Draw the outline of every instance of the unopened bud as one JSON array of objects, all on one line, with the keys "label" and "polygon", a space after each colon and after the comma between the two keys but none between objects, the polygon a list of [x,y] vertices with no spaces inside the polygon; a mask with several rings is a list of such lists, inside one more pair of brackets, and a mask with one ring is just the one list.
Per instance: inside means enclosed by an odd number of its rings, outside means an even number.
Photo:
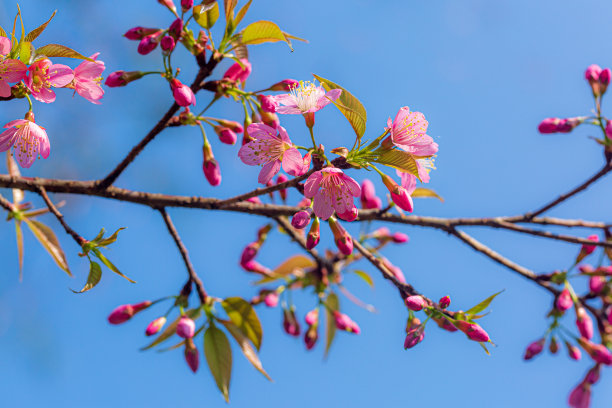
[{"label": "unopened bud", "polygon": [[176,327],[176,333],[179,337],[186,338],[193,338],[195,331],[195,322],[190,318],[186,316],[182,316],[179,321]]},{"label": "unopened bud", "polygon": [[183,13],[184,12],[188,12],[186,11],[190,10],[193,5],[194,1],[192,0],[181,0],[181,5]]},{"label": "unopened bud", "polygon": [[415,311],[419,311],[422,310],[425,305],[426,307],[426,303],[422,296],[414,295],[416,296],[410,296],[405,299],[405,303],[407,307],[411,310]]},{"label": "unopened bud", "polygon": [[421,342],[424,338],[424,325],[419,325],[415,327],[408,331],[404,343],[404,349],[408,349],[412,348]]},{"label": "unopened bud", "polygon": [[279,297],[278,293],[274,291],[269,293],[264,297],[264,302],[267,307],[275,307],[278,305]]},{"label": "unopened bud", "polygon": [[310,326],[317,325],[318,323],[319,310],[320,309],[316,308],[307,313],[305,317],[305,320],[306,324]]},{"label": "unopened bud", "polygon": [[166,52],[170,52],[174,50],[176,44],[174,38],[170,36],[164,36],[161,41],[161,46],[162,50]]},{"label": "unopened bud", "polygon": [[237,135],[230,129],[226,127],[219,126],[215,126],[214,129],[215,133],[219,136],[219,139],[222,143],[230,145],[234,145],[237,141]]},{"label": "unopened bud", "polygon": [[333,217],[329,217],[328,223],[331,229],[334,236],[335,242],[337,246],[341,253],[348,256],[352,253],[353,249],[353,243],[352,238],[344,228]]},{"label": "unopened bud", "polygon": [[109,87],[121,87],[126,85],[130,82],[134,81],[143,77],[144,76],[143,72],[139,71],[133,71],[129,72],[121,71],[117,71],[110,74],[105,81],[105,85]]},{"label": "unopened bud", "polygon": [[464,333],[465,333],[470,340],[481,342],[489,342],[489,337],[485,330],[482,327],[475,323],[470,323],[465,321],[457,320],[456,326]]},{"label": "unopened bud", "polygon": [[[278,190],[282,201],[285,203],[287,199],[287,190],[288,189],[285,188]],[[288,178],[283,174],[281,174],[277,177],[276,184],[280,184],[284,183],[288,181]]]},{"label": "unopened bud", "polygon": [[445,309],[450,305],[451,301],[450,297],[449,296],[445,296],[441,298],[438,303],[439,303],[440,308]]},{"label": "unopened bud", "polygon": [[166,317],[162,316],[152,321],[147,327],[145,332],[146,336],[150,336],[155,334],[158,333],[165,324],[167,320]]},{"label": "unopened bud", "polygon": [[573,304],[573,300],[570,293],[569,289],[565,288],[560,294],[557,299],[556,302],[556,308],[561,311],[565,311],[569,309]]},{"label": "unopened bud", "polygon": [[293,215],[291,222],[292,226],[297,229],[304,229],[310,222],[313,211],[311,208],[307,208],[307,209],[299,211]]},{"label": "unopened bud", "polygon": [[314,248],[319,243],[320,237],[320,223],[318,217],[315,217],[314,221],[307,236],[307,243],[306,245],[309,250]]},{"label": "unopened bud", "polygon": [[581,336],[588,340],[590,340],[593,336],[593,323],[591,318],[583,307],[579,306],[576,310],[576,324]]},{"label": "unopened bud", "polygon": [[295,80],[291,79],[286,79],[282,81],[275,84],[270,87],[270,90],[275,91],[289,91],[299,86],[299,82]]},{"label": "unopened bud", "polygon": [[590,277],[589,284],[590,291],[594,294],[600,294],[607,283],[605,277],[596,275]]},{"label": "unopened bud", "polygon": [[391,194],[391,197],[394,203],[400,208],[408,212],[413,212],[413,202],[411,197],[407,190],[403,187],[397,184],[392,178],[387,175],[381,175],[383,182],[388,189]]},{"label": "unopened bud", "polygon": [[291,310],[287,309],[283,309],[283,327],[286,333],[292,336],[296,337],[300,335],[301,330],[294,311],[293,308]]},{"label": "unopened bud", "polygon": [[197,372],[199,365],[199,354],[197,349],[191,338],[187,338],[185,342],[184,356],[187,363],[190,368],[194,373]]}]

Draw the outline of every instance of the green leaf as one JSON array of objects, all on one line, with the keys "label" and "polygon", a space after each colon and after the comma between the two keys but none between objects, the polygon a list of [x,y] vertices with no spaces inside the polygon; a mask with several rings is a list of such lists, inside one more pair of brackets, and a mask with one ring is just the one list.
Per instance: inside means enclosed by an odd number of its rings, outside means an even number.
[{"label": "green leaf", "polygon": [[94,60],[90,58],[84,56],[68,47],[62,45],[56,44],[49,44],[36,49],[36,56],[57,57],[61,57],[77,59],[87,60],[93,62]]},{"label": "green leaf", "polygon": [[97,248],[93,248],[92,250],[97,258],[112,271],[132,283],[137,283],[134,281],[118,270],[118,268],[100,252]]},{"label": "green leaf", "polygon": [[219,329],[213,324],[204,332],[204,352],[211,372],[219,389],[223,394],[226,402],[229,402],[229,389],[231,377],[232,363],[232,355],[229,341],[224,332]]},{"label": "green leaf", "polygon": [[113,243],[117,240],[118,233],[123,230],[127,228],[121,227],[112,234],[111,236],[101,240],[98,243],[99,246],[107,246]]},{"label": "green leaf", "polygon": [[410,195],[414,198],[428,198],[430,197],[439,199],[442,203],[445,200],[434,191],[430,189],[424,188],[416,188],[412,194]]},{"label": "green leaf", "polygon": [[239,11],[236,16],[234,20],[234,26],[238,26],[246,14],[250,7],[253,0],[249,0]]},{"label": "green leaf", "polygon": [[244,355],[251,364],[262,374],[270,381],[272,381],[271,377],[267,373],[263,368],[262,364],[257,353],[247,338],[243,333],[233,322],[224,320],[219,320],[225,327],[233,337],[236,341],[240,347]]},{"label": "green leaf", "polygon": [[480,342],[479,343],[482,348],[483,348],[487,355],[490,355],[490,353],[485,344],[486,343]]},{"label": "green leaf", "polygon": [[369,286],[373,288],[374,287],[374,283],[372,278],[367,272],[359,270],[355,270],[354,273],[367,283]]},{"label": "green leaf", "polygon": [[253,23],[248,26],[241,32],[242,38],[242,44],[259,44],[269,42],[275,42],[282,41],[287,43],[292,51],[294,51],[281,29],[274,23],[270,21],[261,20]]},{"label": "green leaf", "polygon": [[366,131],[367,114],[365,109],[359,100],[348,91],[339,85],[322,77],[312,74],[316,79],[320,81],[324,88],[328,91],[332,89],[341,89],[342,91],[340,96],[334,103],[350,123],[357,136],[360,141]]},{"label": "green leaf", "polygon": [[[180,315],[179,317],[169,325],[166,328],[153,342],[146,346],[140,349],[141,351],[148,350],[165,341],[174,335],[176,331],[176,328],[180,319]],[[194,320],[198,318],[200,314],[200,308],[186,310],[185,315]]]},{"label": "green leaf", "polygon": [[249,59],[248,47],[242,43],[241,35],[237,34],[232,40],[231,42],[233,49],[234,52],[238,60],[245,59]]},{"label": "green leaf", "polygon": [[25,41],[30,42],[34,41],[46,28],[47,26],[51,21],[57,12],[57,10],[55,10],[52,14],[50,18],[44,23],[27,34],[25,38]]},{"label": "green leaf", "polygon": [[420,180],[416,159],[409,153],[398,150],[380,150],[375,151],[378,155],[377,159],[372,159],[373,162],[379,163],[396,169],[406,173],[409,173],[415,176]]},{"label": "green leaf", "polygon": [[503,292],[505,290],[502,290],[490,296],[465,312],[465,314],[469,316],[478,314],[480,312],[487,308],[494,298]]},{"label": "green leaf", "polygon": [[21,220],[15,220],[16,238],[18,251],[19,269],[19,280],[22,281],[23,277],[23,257],[24,253],[23,238],[23,234],[21,226]]},{"label": "green leaf", "polygon": [[263,331],[258,316],[250,303],[239,297],[230,297],[223,300],[221,304],[230,319],[243,333],[253,344],[258,351],[261,346]]},{"label": "green leaf", "polygon": [[28,226],[36,238],[51,256],[58,266],[70,276],[72,276],[67,263],[65,255],[54,232],[46,225],[40,222],[26,218],[22,219]]},{"label": "green leaf", "polygon": [[233,12],[236,6],[238,1],[236,0],[224,0],[224,5],[226,21],[232,21],[234,16]]},{"label": "green leaf", "polygon": [[8,37],[6,32],[5,31],[1,26],[0,29],[0,36],[4,37]]},{"label": "green leaf", "polygon": [[30,42],[21,42],[19,45],[19,58],[23,63],[28,64],[29,64],[35,52],[35,50],[33,46]]},{"label": "green leaf", "polygon": [[90,242],[98,244],[97,243],[101,240],[102,240],[105,230],[106,229],[102,228],[96,237],[91,241]]},{"label": "green leaf", "polygon": [[102,271],[100,266],[97,262],[91,261],[90,264],[90,270],[87,281],[84,287],[79,291],[75,291],[71,289],[74,293],[83,293],[91,289],[97,285],[101,281]]},{"label": "green leaf", "polygon": [[339,299],[335,293],[331,293],[326,299],[326,343],[324,357],[327,358],[329,351],[335,336],[336,331],[336,327],[335,320],[333,313],[327,308],[328,307],[334,311],[339,311]]},{"label": "green leaf", "polygon": [[197,23],[202,27],[206,29],[209,29],[213,27],[219,17],[219,9],[217,1],[209,4],[198,5],[193,8],[193,16]]}]

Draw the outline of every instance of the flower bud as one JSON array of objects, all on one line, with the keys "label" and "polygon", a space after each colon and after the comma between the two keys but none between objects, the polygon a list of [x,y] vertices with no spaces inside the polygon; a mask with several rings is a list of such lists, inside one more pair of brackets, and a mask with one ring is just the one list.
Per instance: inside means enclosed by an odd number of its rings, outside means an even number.
[{"label": "flower bud", "polygon": [[352,222],[358,218],[358,210],[355,206],[343,213],[337,213],[338,218],[339,218],[348,222]]},{"label": "flower bud", "polygon": [[394,243],[405,243],[409,241],[409,239],[408,235],[405,234],[400,232],[395,232],[391,237]]},{"label": "flower bud", "polygon": [[174,50],[176,44],[174,38],[170,36],[167,35],[162,38],[161,42],[161,46],[162,50],[166,52],[170,52]]},{"label": "flower bud", "polygon": [[279,299],[279,296],[277,292],[274,291],[269,293],[264,297],[264,302],[267,307],[276,307],[278,303]]},{"label": "flower bud", "polygon": [[307,350],[311,350],[315,345],[318,339],[318,337],[317,326],[313,326],[311,325],[306,332],[304,338],[305,345]]},{"label": "flower bud", "polygon": [[426,307],[426,303],[422,296],[414,295],[416,296],[410,296],[405,299],[405,303],[408,308],[413,311],[418,311],[422,310],[425,305]]},{"label": "flower bud", "polygon": [[581,124],[583,120],[583,118],[575,117],[573,118],[569,118],[560,120],[557,126],[557,131],[563,133],[567,133],[571,132],[574,128]]},{"label": "flower bud", "polygon": [[438,303],[439,303],[440,308],[445,309],[450,305],[451,301],[450,297],[449,296],[445,296],[441,298]]},{"label": "flower bud", "polygon": [[588,66],[585,72],[585,78],[589,83],[592,89],[593,95],[597,96],[601,95],[599,83],[599,77],[602,71],[601,67],[595,64]]},{"label": "flower bud", "polygon": [[568,350],[568,354],[570,358],[577,361],[581,359],[581,352],[579,348],[573,345],[566,341],[565,343]]},{"label": "flower bud", "polygon": [[198,351],[191,338],[187,338],[185,342],[184,356],[187,363],[190,368],[194,373],[197,372],[199,365],[199,355]]},{"label": "flower bud", "polygon": [[185,107],[191,105],[196,105],[196,99],[194,94],[190,87],[181,83],[178,79],[175,78],[170,81],[170,85],[172,90],[175,101],[179,106]]},{"label": "flower bud", "polygon": [[176,15],[176,7],[173,2],[173,0],[158,0],[158,3],[165,6]]},{"label": "flower bud", "polygon": [[352,253],[353,249],[353,243],[352,238],[344,228],[333,217],[329,217],[328,223],[331,229],[334,236],[335,242],[337,246],[341,253],[348,256]]},{"label": "flower bud", "polygon": [[125,37],[130,40],[142,40],[145,36],[159,32],[160,30],[156,28],[148,28],[140,27],[141,26],[132,28],[125,33],[124,36]]},{"label": "flower bud", "polygon": [[176,334],[180,337],[187,339],[193,337],[195,332],[195,322],[190,318],[186,316],[182,316],[179,321],[176,327]]},{"label": "flower bud", "polygon": [[250,63],[245,57],[239,60],[242,64],[242,66],[237,62],[232,65],[224,74],[223,78],[230,80],[244,83],[252,71],[252,67]]},{"label": "flower bud", "polygon": [[241,255],[240,263],[245,264],[249,262],[255,258],[261,246],[261,244],[257,241],[249,244],[245,247]]},{"label": "flower bud", "polygon": [[184,13],[191,9],[191,8],[193,5],[194,1],[192,0],[181,0],[181,4],[182,10]]},{"label": "flower bud", "polygon": [[263,123],[277,130],[280,125],[280,121],[276,113],[272,113],[261,110],[259,110]]},{"label": "flower bud", "polygon": [[307,313],[305,317],[305,321],[307,325],[312,326],[316,325],[318,324],[319,310],[320,309],[316,308]]},{"label": "flower bud", "polygon": [[241,124],[236,121],[229,120],[223,119],[217,119],[219,120],[215,120],[219,123],[220,126],[228,128],[233,131],[237,133],[243,133],[244,129]]},{"label": "flower bud", "polygon": [[356,334],[360,334],[360,329],[358,325],[347,315],[334,310],[334,316],[336,327],[339,330],[345,331]]},{"label": "flower bud", "polygon": [[306,245],[309,250],[314,248],[319,243],[320,237],[320,223],[318,217],[315,217],[309,232],[307,236],[307,241]]},{"label": "flower bud", "polygon": [[602,95],[605,94],[605,93],[610,82],[611,76],[612,76],[612,72],[610,68],[606,68],[601,71],[599,78],[600,91]]},{"label": "flower bud", "polygon": [[152,321],[147,327],[145,332],[146,336],[150,336],[155,334],[158,333],[165,324],[167,320],[166,317],[162,316]]},{"label": "flower bud", "polygon": [[585,377],[585,382],[586,382],[592,385],[598,382],[600,378],[600,374],[601,368],[600,364],[597,364],[597,365],[588,371]]},{"label": "flower bud", "polygon": [[559,348],[558,341],[557,343],[556,337],[553,336],[551,339],[549,346],[549,350],[552,354],[556,354],[558,352]]},{"label": "flower bud", "polygon": [[543,134],[549,134],[558,132],[558,126],[561,120],[562,119],[556,118],[546,118],[540,123],[538,127],[538,131]]},{"label": "flower bud", "polygon": [[289,91],[299,86],[299,82],[295,80],[291,79],[286,79],[282,81],[275,84],[270,87],[270,90],[275,91]]},{"label": "flower bud", "polygon": [[300,335],[301,330],[294,311],[292,307],[292,310],[286,309],[283,310],[283,327],[286,333],[292,336],[296,337]]},{"label": "flower bud", "polygon": [[580,345],[589,355],[595,362],[602,364],[608,365],[612,365],[612,355],[605,345],[599,344],[595,344],[586,339],[582,337],[577,339],[577,340]]},{"label": "flower bud", "polygon": [[110,74],[105,81],[105,85],[109,87],[119,87],[127,85],[128,83],[141,78],[145,75],[140,71],[133,71],[129,72],[121,71],[117,71]]},{"label": "flower bud", "polygon": [[483,342],[488,342],[489,338],[488,334],[479,325],[475,323],[471,323],[464,321],[458,320],[456,324],[459,330],[466,334],[469,339],[474,341]]},{"label": "flower bud", "polygon": [[261,275],[267,276],[273,272],[269,269],[253,260],[245,263],[241,263],[241,267],[248,272],[257,273]]},{"label": "flower bud", "polygon": [[560,294],[557,299],[556,302],[556,308],[561,311],[565,311],[572,307],[573,303],[573,302],[569,289],[565,288]]},{"label": "flower bud", "polygon": [[540,354],[543,350],[545,343],[545,339],[543,338],[539,340],[534,342],[533,342],[529,345],[525,351],[524,358],[523,356],[524,360],[530,360],[534,357]]},{"label": "flower bud", "polygon": [[293,215],[291,222],[292,226],[297,229],[304,229],[310,222],[313,211],[311,208],[306,208],[308,209],[299,211]]},{"label": "flower bud", "polygon": [[152,301],[145,301],[132,305],[123,305],[119,306],[112,311],[108,318],[109,323],[114,324],[120,324],[130,319],[137,313],[147,308],[152,305]]},{"label": "flower bud", "polygon": [[403,187],[397,184],[392,178],[387,175],[383,175],[382,178],[383,182],[388,189],[391,194],[391,197],[394,203],[400,208],[408,212],[413,212],[413,202],[411,197],[407,190]]},{"label": "flower bud", "polygon": [[576,324],[581,336],[588,340],[590,340],[593,336],[593,323],[591,318],[582,306],[581,306],[576,309]]},{"label": "flower bud", "polygon": [[600,294],[605,286],[606,285],[606,281],[605,277],[596,275],[590,277],[589,284],[590,291],[594,294]]},{"label": "flower bud", "polygon": [[570,394],[568,402],[570,407],[575,408],[589,408],[590,405],[591,393],[590,385],[585,382],[581,382]]},{"label": "flower bud", "polygon": [[[596,249],[596,245],[591,245],[583,244],[581,248],[581,252],[583,252],[583,250],[586,255],[589,255],[593,253]],[[599,242],[599,237],[596,235],[591,235],[586,238],[589,240],[595,242]]]},{"label": "flower bud", "polygon": [[214,126],[214,130],[217,135],[218,135],[219,139],[222,143],[230,145],[234,145],[236,143],[237,139],[237,135],[230,129],[226,127],[218,126]]},{"label": "flower bud", "polygon": [[277,108],[278,108],[278,102],[273,98],[275,97],[264,95],[259,95],[258,97],[261,105],[261,109],[265,112],[271,113],[275,113]]},{"label": "flower bud", "polygon": [[361,189],[361,203],[363,209],[382,209],[382,201],[376,196],[374,184],[370,180],[366,179],[362,182]]},{"label": "flower bud", "polygon": [[157,46],[159,42],[158,36],[162,33],[160,32],[143,37],[138,46],[137,52],[142,55],[146,55],[153,51]]},{"label": "flower bud", "polygon": [[412,348],[422,341],[424,338],[424,325],[419,325],[409,330],[406,336],[404,343],[404,349]]},{"label": "flower bud", "polygon": [[183,29],[183,21],[179,18],[175,19],[168,29],[168,33],[174,38],[177,40],[181,38]]},{"label": "flower bud", "polygon": [[413,316],[412,319],[410,316],[407,320],[406,329],[406,333],[407,333],[413,328],[421,324],[421,322],[419,318]]},{"label": "flower bud", "polygon": [[221,182],[221,177],[220,168],[217,161],[215,159],[211,148],[209,144],[205,144],[203,147],[203,154],[204,158],[203,163],[203,171],[206,178],[211,186],[218,186]]}]

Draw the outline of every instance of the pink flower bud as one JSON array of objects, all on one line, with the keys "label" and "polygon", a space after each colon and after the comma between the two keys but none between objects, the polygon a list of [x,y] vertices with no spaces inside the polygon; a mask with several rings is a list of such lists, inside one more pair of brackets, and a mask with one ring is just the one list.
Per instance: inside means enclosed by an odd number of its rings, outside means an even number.
[{"label": "pink flower bud", "polygon": [[158,38],[161,31],[159,33],[153,34],[143,37],[138,46],[137,52],[142,55],[146,55],[153,51],[157,46],[159,41]]},{"label": "pink flower bud", "polygon": [[575,408],[590,408],[591,389],[589,384],[585,382],[581,382],[571,393],[568,402],[570,407]]},{"label": "pink flower bud", "polygon": [[272,274],[271,273],[270,269],[269,269],[253,260],[245,263],[241,263],[241,267],[247,271],[248,272],[257,273],[261,275],[268,276],[266,275]]},{"label": "pink flower bud", "polygon": [[183,21],[179,18],[175,19],[168,29],[168,33],[176,39],[180,39],[182,35],[183,27]]},{"label": "pink flower bud", "polygon": [[203,171],[206,178],[211,186],[218,186],[221,182],[221,177],[220,168],[217,161],[214,158],[213,153],[209,144],[205,144],[203,147],[203,154],[204,158],[203,163]]},{"label": "pink flower bud", "polygon": [[256,196],[255,197],[251,197],[245,200],[247,202],[249,202],[255,204],[262,204],[262,202],[260,198]]},{"label": "pink flower bud", "polygon": [[556,308],[561,311],[565,311],[569,309],[573,305],[573,301],[570,292],[566,287],[560,294],[556,301]]},{"label": "pink flower bud", "polygon": [[391,197],[394,203],[400,208],[408,212],[413,212],[413,202],[411,197],[407,190],[403,187],[399,185],[390,177],[384,174],[382,177],[383,182],[388,189],[391,194]]},{"label": "pink flower bud", "polygon": [[606,135],[610,140],[612,137],[612,121],[608,120],[606,124],[605,131]]},{"label": "pink flower bud", "polygon": [[334,316],[336,327],[339,330],[345,331],[356,334],[360,334],[360,328],[348,315],[335,311]]},{"label": "pink flower bud", "polygon": [[366,179],[362,182],[361,189],[361,203],[363,209],[382,209],[382,201],[376,196],[374,184],[370,180]]},{"label": "pink flower bud", "polygon": [[410,329],[407,334],[404,343],[404,349],[412,348],[421,342],[424,338],[424,329],[423,325],[419,325]]},{"label": "pink flower bud", "polygon": [[150,336],[155,334],[158,333],[165,324],[167,320],[166,317],[162,316],[152,321],[147,327],[145,332],[146,336]]},{"label": "pink flower bud", "polygon": [[314,221],[309,232],[307,236],[307,241],[306,245],[309,250],[314,248],[319,243],[320,237],[320,223],[318,217],[315,217]]},{"label": "pink flower bud", "polygon": [[194,94],[190,87],[181,83],[178,79],[175,78],[170,81],[170,85],[172,90],[174,99],[179,106],[185,107],[191,105],[196,105],[196,99]]},{"label": "pink flower bud", "polygon": [[409,241],[409,239],[408,235],[405,234],[400,232],[395,232],[391,237],[394,243],[405,243]]},{"label": "pink flower bud", "polygon": [[599,76],[602,71],[601,67],[595,64],[593,64],[588,67],[585,72],[585,79],[591,83],[599,80]]},{"label": "pink flower bud", "polygon": [[449,296],[445,296],[441,298],[438,303],[439,303],[440,308],[445,309],[450,305],[451,301],[450,297]]},{"label": "pink flower bud", "polygon": [[[597,247],[598,246],[593,245],[589,245],[583,244],[581,248],[581,252],[583,252],[587,255],[589,255],[593,253]],[[591,235],[586,238],[589,240],[595,242],[599,242],[599,237],[596,235]]]},{"label": "pink flower bud", "polygon": [[226,127],[237,133],[243,133],[244,129],[241,124],[235,121],[222,119],[218,119],[217,121],[221,126]]},{"label": "pink flower bud", "polygon": [[219,139],[222,143],[230,145],[234,145],[237,141],[237,135],[230,129],[226,127],[219,126],[215,126],[214,129],[215,133],[219,136]]},{"label": "pink flower bud", "polygon": [[190,368],[194,373],[197,372],[199,365],[199,355],[198,351],[191,338],[187,338],[185,344],[184,355],[187,363]]},{"label": "pink flower bud", "polygon": [[606,281],[605,277],[596,275],[591,277],[589,281],[589,287],[591,292],[595,294],[600,294],[605,286],[606,285]]},{"label": "pink flower bud", "polygon": [[318,339],[317,327],[313,326],[311,326],[306,332],[304,338],[305,345],[307,350],[311,350],[315,345]]},{"label": "pink flower bud", "polygon": [[275,84],[270,87],[270,90],[275,91],[289,91],[299,86],[299,82],[295,80],[291,79],[286,79],[282,81]]},{"label": "pink flower bud", "polygon": [[194,1],[192,0],[181,0],[181,5],[183,13],[184,12],[188,12],[186,11],[190,10],[193,5]]},{"label": "pink flower bud", "polygon": [[352,208],[343,213],[336,213],[339,218],[348,222],[352,222],[358,218],[358,210],[356,207],[352,207]]},{"label": "pink flower bud", "polygon": [[262,245],[258,242],[252,242],[245,247],[241,255],[240,263],[245,264],[249,262],[255,258],[261,246]]},{"label": "pink flower bud", "polygon": [[576,118],[569,118],[560,120],[557,126],[557,131],[563,133],[568,133],[570,132],[576,127],[582,123],[583,119],[575,117]]},{"label": "pink flower bud", "polygon": [[301,331],[300,326],[296,318],[295,313],[293,309],[289,310],[284,308],[283,313],[283,327],[286,333],[290,335],[295,337],[299,336]]},{"label": "pink flower bud", "polygon": [[170,52],[174,49],[176,44],[174,38],[170,36],[167,35],[162,38],[161,42],[161,46],[162,50],[166,52]]},{"label": "pink flower bud", "polygon": [[173,2],[172,0],[158,0],[158,3],[165,6],[171,11],[175,14],[176,14],[176,7]]},{"label": "pink flower bud", "polygon": [[524,355],[524,360],[530,360],[534,357],[541,353],[543,350],[545,342],[545,338],[543,338],[539,340],[531,343],[527,348]]},{"label": "pink flower bud", "polygon": [[596,271],[595,270],[592,266],[588,264],[583,264],[585,265],[580,265],[578,268],[581,274],[591,274]]},{"label": "pink flower bud", "polygon": [[267,307],[276,307],[278,303],[279,299],[279,295],[275,291],[267,294],[264,298],[264,302]]},{"label": "pink flower bud", "polygon": [[275,113],[279,105],[278,104],[272,96],[263,95],[259,95],[258,97],[261,105],[261,109],[266,112],[271,113]]},{"label": "pink flower bud", "polygon": [[545,134],[549,134],[558,132],[558,126],[561,120],[562,119],[556,118],[546,118],[539,124],[538,129],[540,133]]},{"label": "pink flower bud", "polygon": [[117,71],[110,74],[107,78],[105,82],[106,86],[111,87],[119,87],[124,86],[128,83],[143,77],[143,73],[140,71],[133,71],[129,72],[121,71]]},{"label": "pink flower bud", "polygon": [[318,324],[319,309],[315,308],[307,313],[305,317],[305,321],[307,325],[312,326]]},{"label": "pink flower bud", "polygon": [[610,68],[606,68],[600,73],[599,78],[600,91],[602,95],[606,92],[608,85],[609,85],[612,74]]},{"label": "pink flower bud", "polygon": [[242,66],[237,62],[232,65],[224,74],[223,78],[244,83],[250,74],[252,70],[251,63],[246,59],[244,58],[240,60],[243,66]]},{"label": "pink flower bud", "polygon": [[190,318],[186,316],[182,316],[179,321],[176,327],[176,333],[179,337],[186,338],[193,338],[195,331],[195,322]]},{"label": "pink flower bud", "polygon": [[581,359],[581,352],[579,348],[571,344],[566,341],[565,343],[568,350],[568,354],[570,358],[577,361]]},{"label": "pink flower bud", "polygon": [[261,110],[260,109],[261,118],[264,124],[265,124],[276,129],[280,126],[280,121],[276,113],[272,113]]},{"label": "pink flower bud", "polygon": [[353,243],[352,238],[344,228],[334,218],[330,217],[328,223],[331,229],[334,236],[335,242],[340,252],[347,256],[351,254],[353,250]]},{"label": "pink flower bud", "polygon": [[602,364],[608,365],[612,365],[612,355],[606,346],[599,344],[595,344],[588,340],[583,337],[576,339],[581,346],[589,355],[595,362]]},{"label": "pink flower bud", "polygon": [[592,385],[598,382],[600,378],[600,375],[601,367],[598,363],[597,365],[588,371],[585,377],[585,382],[586,382]]},{"label": "pink flower bud", "polygon": [[132,305],[123,305],[119,306],[111,312],[108,318],[109,323],[114,324],[119,324],[123,323],[131,318],[134,314]]},{"label": "pink flower bud", "polygon": [[155,28],[134,27],[127,31],[124,35],[127,39],[132,40],[142,40],[145,36],[159,32],[160,30],[156,28]]},{"label": "pink flower bud", "polygon": [[488,342],[489,338],[488,334],[478,324],[474,323],[470,323],[463,321],[457,321],[456,326],[464,333],[465,333],[470,340],[481,342]]},{"label": "pink flower bud", "polygon": [[414,295],[416,296],[410,296],[405,299],[405,303],[407,307],[411,310],[415,311],[419,311],[422,310],[425,305],[426,307],[426,303],[422,296]]},{"label": "pink flower bud", "polygon": [[307,208],[306,210],[302,210],[298,212],[293,215],[291,223],[294,228],[299,229],[303,229],[310,223],[312,212],[313,212],[311,208]]},{"label": "pink flower bud", "polygon": [[588,340],[590,340],[593,336],[593,323],[591,318],[588,314],[583,307],[578,307],[576,310],[576,324],[581,336]]}]

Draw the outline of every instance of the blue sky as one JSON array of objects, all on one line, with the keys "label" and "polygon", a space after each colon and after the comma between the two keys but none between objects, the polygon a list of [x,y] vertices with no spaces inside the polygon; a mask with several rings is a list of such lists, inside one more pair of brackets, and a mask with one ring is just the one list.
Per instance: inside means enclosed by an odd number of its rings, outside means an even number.
[{"label": "blue sky", "polygon": [[[284,44],[267,44],[250,48],[253,73],[247,86],[254,91],[284,78],[309,79],[312,72],[341,84],[359,98],[368,110],[367,138],[379,135],[387,119],[403,105],[424,113],[440,149],[430,184],[447,202],[417,200],[415,214],[442,216],[487,216],[519,214],[540,205],[586,179],[603,165],[600,148],[586,137],[596,135],[594,127],[563,135],[538,135],[536,126],[543,117],[588,115],[592,107],[590,91],[582,75],[591,63],[609,66],[612,3],[601,1],[398,1],[255,1],[245,21],[273,20],[290,33],[309,39],[309,44],[296,43],[292,54]],[[449,294],[455,307],[466,309],[492,293],[505,288],[482,323],[498,346],[487,357],[477,344],[430,326],[424,342],[408,352],[402,349],[406,312],[394,289],[377,276],[374,292],[352,275],[345,278],[350,289],[379,311],[372,315],[344,300],[343,307],[363,329],[361,336],[339,335],[328,360],[323,362],[321,344],[312,352],[282,333],[279,310],[258,310],[265,330],[261,358],[274,383],[266,382],[235,349],[230,405],[238,407],[401,406],[407,403],[480,407],[561,406],[590,363],[570,361],[563,352],[526,363],[520,358],[527,344],[543,335],[551,299],[546,292],[438,231],[404,226],[393,228],[411,235],[410,244],[392,247],[384,253],[403,270],[409,282],[434,299]],[[186,280],[186,271],[159,214],[147,208],[86,197],[56,196],[68,201],[63,210],[69,223],[85,237],[94,237],[100,228],[128,227],[107,255],[139,284],[133,285],[107,272],[94,290],[81,296],[70,293],[86,280],[87,264],[77,256],[78,249],[50,216],[44,220],[57,231],[76,278],[67,278],[27,232],[24,282],[19,282],[13,225],[0,228],[3,264],[0,280],[0,380],[6,405],[104,407],[189,405],[226,406],[204,364],[195,376],[187,369],[180,351],[162,353],[137,351],[145,343],[144,328],[157,312],[139,315],[127,324],[111,328],[105,317],[116,305],[175,294]],[[103,176],[137,143],[172,102],[165,81],[150,77],[124,88],[109,89],[100,107],[60,90],[56,104],[35,107],[37,121],[48,129],[52,156],[24,171],[24,175],[90,180]],[[55,8],[60,12],[36,45],[61,42],[88,55],[99,51],[108,71],[157,69],[159,53],[142,57],[122,34],[134,25],[167,27],[173,19],[155,0],[133,2],[46,0],[21,0],[20,5],[29,28],[44,22]],[[236,156],[238,146],[213,145],[223,172],[223,186],[211,188],[201,174],[201,137],[196,128],[165,130],[116,182],[121,187],[177,194],[228,197],[254,187],[259,169],[244,166]],[[238,256],[264,220],[243,215],[171,209],[170,213],[209,292],[217,297],[254,295],[250,277],[238,267]],[[469,229],[472,234],[510,258],[540,273],[568,266],[577,249],[574,245],[488,230]],[[551,211],[552,216],[608,221],[612,181],[604,179],[579,197]],[[339,112],[329,106],[317,116],[317,136],[327,148],[352,144],[353,131]],[[274,267],[288,254],[301,252],[276,233],[257,260]],[[612,398],[609,375],[606,371],[594,391],[593,407]],[[308,139],[300,117],[281,118],[295,142]],[[27,108],[23,102],[4,103],[0,123],[21,117]],[[225,101],[210,114],[241,120],[241,107]],[[11,26],[16,6],[5,1],[0,6],[0,26]],[[195,71],[189,56],[178,57],[186,83]],[[301,316],[313,306],[313,298],[297,295]]]}]

